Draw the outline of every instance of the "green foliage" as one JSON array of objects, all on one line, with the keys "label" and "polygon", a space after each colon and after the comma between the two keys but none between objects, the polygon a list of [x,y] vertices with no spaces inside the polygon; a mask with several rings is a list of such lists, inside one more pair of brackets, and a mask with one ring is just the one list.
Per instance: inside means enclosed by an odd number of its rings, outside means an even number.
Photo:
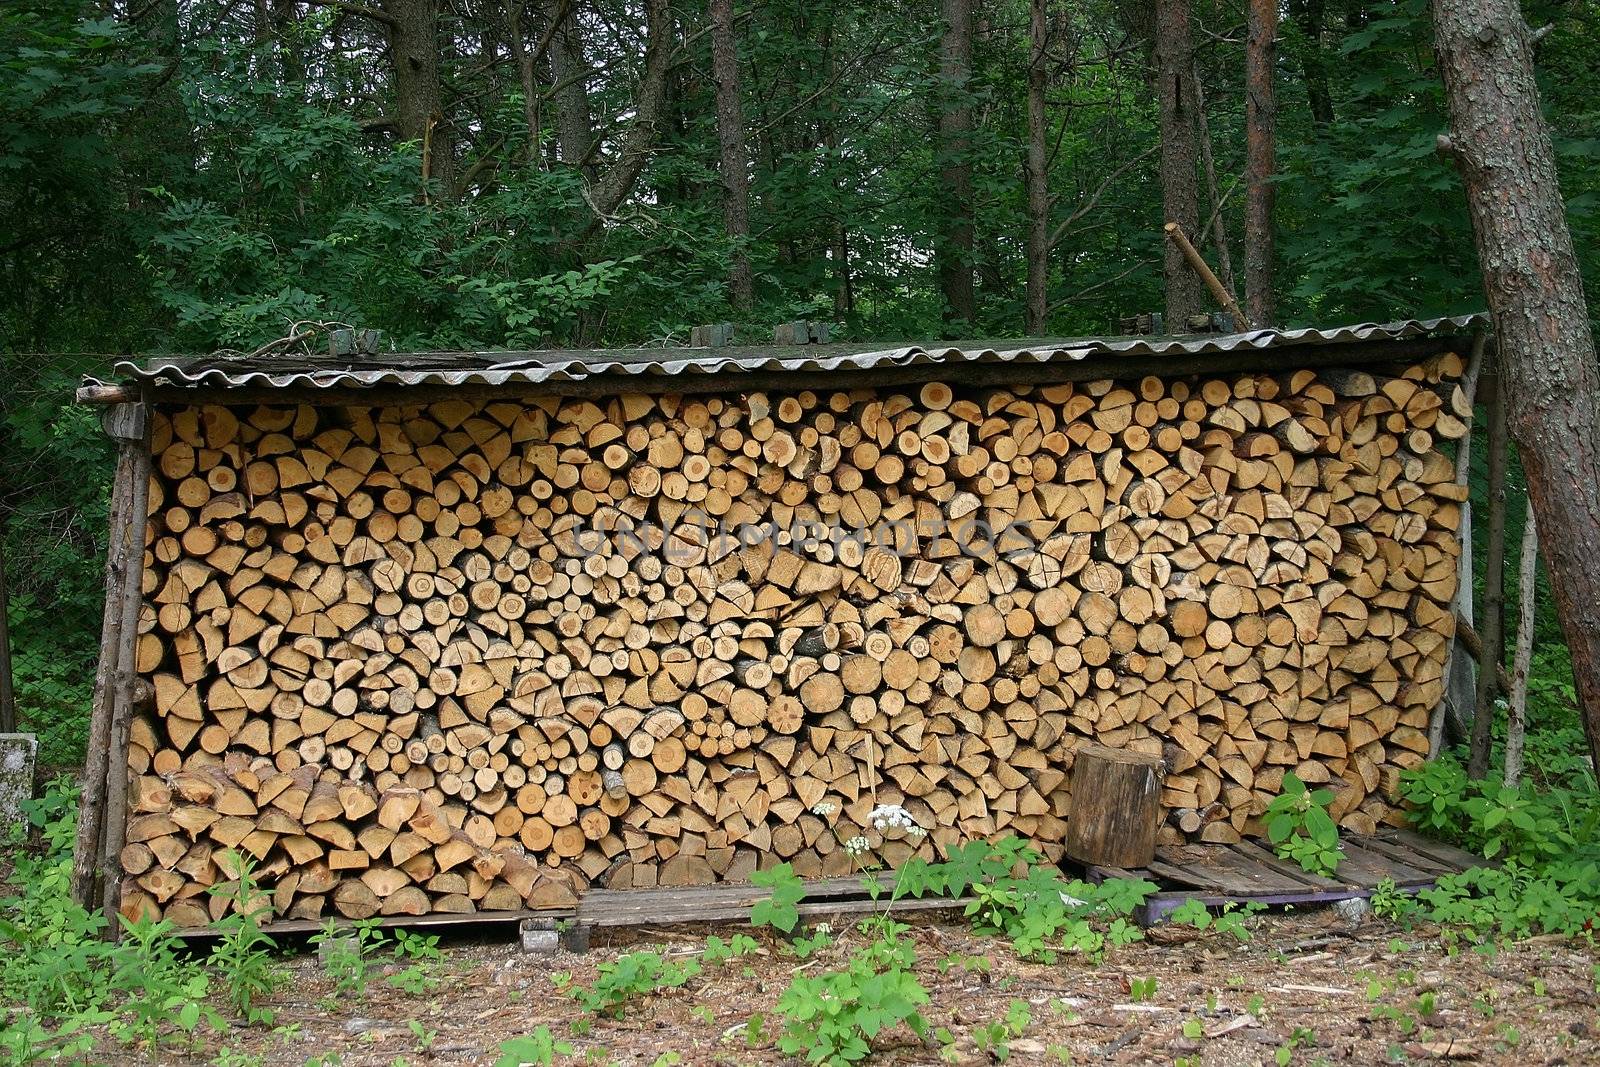
[{"label": "green foliage", "polygon": [[973,1037],[979,1051],[987,1055],[997,1062],[1006,1062],[1010,1055],[1010,1042],[1023,1036],[1032,1020],[1031,1010],[1027,1002],[1019,999],[1011,999],[1005,1018],[973,1028]]},{"label": "green foliage", "polygon": [[701,960],[707,964],[718,964],[759,951],[759,945],[753,938],[743,934],[735,934],[728,942],[715,935],[708,936]]},{"label": "green foliage", "polygon": [[1406,920],[1418,914],[1437,921],[1469,928],[1480,935],[1524,936],[1542,933],[1576,934],[1589,928],[1600,907],[1600,794],[1586,778],[1573,787],[1551,785],[1541,789],[1530,777],[1513,789],[1496,780],[1471,781],[1453,755],[1446,755],[1402,776],[1401,790],[1420,829],[1445,837],[1489,858],[1503,861],[1501,866],[1477,868],[1439,879],[1434,887],[1418,892],[1414,906],[1396,902],[1395,915]]},{"label": "green foliage", "polygon": [[631,1000],[648,996],[662,989],[680,988],[702,971],[699,958],[691,957],[679,962],[670,961],[656,951],[640,951],[627,954],[615,961],[599,964],[595,985],[588,987],[575,985],[568,991],[586,1012],[605,1017],[620,1018]]},{"label": "green foliage", "polygon": [[1190,898],[1168,915],[1170,921],[1192,926],[1196,929],[1229,935],[1242,942],[1249,941],[1252,935],[1245,923],[1246,917],[1266,909],[1264,905],[1254,900],[1240,904],[1228,903],[1213,914],[1209,908],[1198,899]]},{"label": "green foliage", "polygon": [[376,920],[357,921],[344,928],[330,918],[319,933],[309,940],[318,947],[324,971],[333,982],[335,997],[364,997],[371,972],[375,965],[373,959],[383,940],[383,934]]},{"label": "green foliage", "polygon": [[1283,775],[1283,792],[1269,804],[1264,816],[1269,838],[1280,857],[1294,860],[1306,871],[1326,877],[1334,872],[1341,858],[1338,829],[1327,809],[1333,797],[1331,790],[1324,788],[1310,790],[1293,771]]},{"label": "green foliage", "polygon": [[903,1024],[919,1037],[926,1037],[929,1028],[917,1009],[928,1002],[928,994],[912,972],[917,956],[903,925],[884,920],[877,925],[878,936],[853,953],[844,969],[815,976],[797,975],[779,999],[776,1010],[785,1025],[777,1047],[787,1055],[804,1055],[807,1062],[826,1064],[853,1063],[868,1057],[875,1036]]},{"label": "green foliage", "polygon": [[259,1005],[260,999],[275,990],[282,982],[271,955],[277,946],[260,928],[258,916],[270,913],[270,901],[254,880],[255,862],[247,855],[230,850],[217,857],[218,866],[231,878],[208,888],[210,892],[227,899],[230,911],[214,924],[221,934],[212,952],[210,963],[221,975],[227,1002],[247,1025],[272,1024],[274,1011]]},{"label": "green foliage", "polygon": [[494,1061],[494,1067],[550,1067],[557,1055],[571,1056],[574,1048],[569,1042],[557,1040],[546,1025],[540,1024],[530,1034],[505,1041],[498,1046],[499,1057]]},{"label": "green foliage", "polygon": [[[913,858],[898,870],[894,896],[965,893],[973,898],[964,911],[979,932],[1006,936],[1022,956],[1049,961],[1058,947],[1100,959],[1107,944],[1125,944],[1143,936],[1127,919],[1157,887],[1145,880],[1110,879],[1097,884],[1065,879],[1022,839],[1010,835],[998,842],[973,841],[951,849],[948,860],[934,864]],[[1096,922],[1110,922],[1103,934]]]},{"label": "green foliage", "polygon": [[793,932],[799,922],[798,903],[805,897],[804,882],[794,873],[791,863],[783,862],[771,868],[752,872],[751,884],[771,890],[769,896],[752,907],[751,924],[758,927],[767,926],[786,934]]},{"label": "green foliage", "polygon": [[1130,1000],[1135,1003],[1141,1003],[1149,1001],[1159,988],[1159,982],[1157,978],[1153,977],[1138,977],[1129,979],[1129,990]]}]

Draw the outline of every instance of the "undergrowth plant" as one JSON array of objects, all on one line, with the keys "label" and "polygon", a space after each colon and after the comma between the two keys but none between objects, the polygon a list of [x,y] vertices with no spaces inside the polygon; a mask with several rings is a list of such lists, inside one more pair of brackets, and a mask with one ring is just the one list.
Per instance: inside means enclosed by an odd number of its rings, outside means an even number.
[{"label": "undergrowth plant", "polygon": [[1333,798],[1331,790],[1324,788],[1312,790],[1292,771],[1283,775],[1281,794],[1270,802],[1264,815],[1269,838],[1281,858],[1292,859],[1308,872],[1323,876],[1332,875],[1342,857],[1337,826],[1327,808]]},{"label": "undergrowth plant", "polygon": [[272,956],[277,944],[261,930],[258,916],[270,912],[270,901],[254,879],[255,863],[249,856],[228,849],[216,861],[228,880],[210,887],[210,892],[227,900],[229,911],[213,925],[223,934],[213,949],[210,963],[220,973],[227,1001],[247,1025],[272,1024],[274,1012],[258,1002],[277,988],[281,980]]},{"label": "undergrowth plant", "polygon": [[1454,755],[1447,755],[1402,775],[1401,788],[1417,827],[1499,863],[1442,877],[1411,900],[1394,899],[1391,911],[1402,923],[1422,918],[1467,928],[1478,936],[1574,935],[1590,930],[1600,909],[1600,798],[1590,777],[1574,776],[1572,785],[1540,785],[1529,779],[1512,788],[1497,780],[1471,780]]},{"label": "undergrowth plant", "polygon": [[660,952],[646,950],[626,954],[615,961],[599,964],[596,980],[592,986],[573,985],[568,992],[586,1012],[602,1017],[621,1018],[630,1002],[644,998],[662,989],[680,988],[702,971],[699,957],[690,957],[678,962],[667,959]]},{"label": "undergrowth plant", "polygon": [[918,1009],[929,1002],[928,994],[913,972],[917,957],[913,944],[904,935],[908,928],[886,917],[877,917],[861,924],[869,940],[852,954],[843,969],[814,976],[799,973],[780,997],[776,1008],[785,1025],[777,1046],[786,1055],[803,1055],[810,1064],[849,1064],[864,1059],[870,1052],[873,1038],[902,1024],[919,1038],[927,1038],[928,1026]]}]

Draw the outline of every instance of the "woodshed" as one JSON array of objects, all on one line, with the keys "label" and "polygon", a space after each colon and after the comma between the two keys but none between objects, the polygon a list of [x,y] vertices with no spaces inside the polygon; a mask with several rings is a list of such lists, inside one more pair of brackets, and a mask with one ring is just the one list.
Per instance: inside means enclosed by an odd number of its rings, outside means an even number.
[{"label": "woodshed", "polygon": [[119,365],[120,382],[85,386],[123,446],[114,498],[108,603],[78,872],[111,908],[203,926],[220,916],[227,849],[250,855],[280,917],[304,919],[569,907],[588,887],[630,888],[734,882],[781,860],[809,879],[850,873],[849,840],[866,835],[890,860],[1013,832],[1060,857],[1075,749],[1088,742],[1163,756],[1163,840],[1228,842],[1250,833],[1287,771],[1335,789],[1334,815],[1355,833],[1394,821],[1397,772],[1423,760],[1453,630],[1462,486],[1451,454],[1472,413],[1460,387],[1479,321],[1457,319],[1220,336],[1013,342],[882,349],[834,345],[624,351],[163,358]]}]

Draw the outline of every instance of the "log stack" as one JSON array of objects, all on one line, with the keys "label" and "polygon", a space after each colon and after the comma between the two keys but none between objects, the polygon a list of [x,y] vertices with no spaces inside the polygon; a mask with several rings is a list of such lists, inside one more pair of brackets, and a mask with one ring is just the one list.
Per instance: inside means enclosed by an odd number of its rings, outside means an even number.
[{"label": "log stack", "polygon": [[1421,761],[1453,621],[1460,491],[1440,442],[1465,434],[1459,358],[1449,354],[1387,372],[1330,371],[975,389],[935,383],[898,390],[439,402],[395,407],[172,406],[157,414],[137,666],[154,690],[153,710],[133,723],[123,910],[203,924],[221,907],[205,894],[229,848],[254,856],[280,915],[305,918],[562,906],[588,885],[628,888],[734,880],[786,859],[805,877],[849,872],[843,841],[867,830],[875,805],[902,804],[929,835],[889,844],[890,859],[1014,831],[1057,857],[1072,806],[1066,783],[1075,748],[1089,742],[1164,756],[1164,838],[1228,841],[1250,831],[1287,771],[1335,789],[1334,815],[1351,831],[1394,820],[1394,776]]}]

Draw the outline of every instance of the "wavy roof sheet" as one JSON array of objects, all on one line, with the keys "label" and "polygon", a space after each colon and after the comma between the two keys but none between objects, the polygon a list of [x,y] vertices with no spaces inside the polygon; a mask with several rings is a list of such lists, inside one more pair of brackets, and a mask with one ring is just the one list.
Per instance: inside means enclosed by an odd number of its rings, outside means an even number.
[{"label": "wavy roof sheet", "polygon": [[602,377],[661,377],[769,372],[816,372],[896,368],[930,364],[1034,364],[1128,356],[1180,356],[1277,350],[1303,345],[1364,344],[1457,333],[1487,324],[1487,315],[1477,315],[1289,330],[1268,329],[1221,335],[969,342],[889,348],[853,345],[521,351],[424,352],[351,357],[284,355],[255,358],[232,356],[161,356],[115,364],[118,377],[156,387],[218,391],[251,389],[334,390],[427,386],[500,386],[584,381]]}]

